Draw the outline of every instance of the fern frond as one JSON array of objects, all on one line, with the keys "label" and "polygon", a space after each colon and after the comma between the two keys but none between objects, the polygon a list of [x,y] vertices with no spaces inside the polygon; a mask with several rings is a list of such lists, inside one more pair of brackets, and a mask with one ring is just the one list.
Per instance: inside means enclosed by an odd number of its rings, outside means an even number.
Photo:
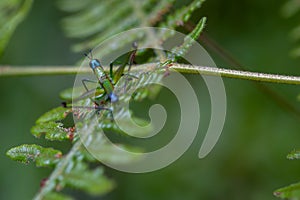
[{"label": "fern frond", "polygon": [[3,52],[8,43],[10,38],[18,25],[24,20],[31,7],[33,0],[16,0],[12,1],[8,0],[2,0],[0,3],[0,54],[1,56]]},{"label": "fern frond", "polygon": [[[173,8],[174,0],[170,0],[154,1],[150,0],[138,1],[129,0],[125,1],[121,0],[114,0],[112,1],[103,1],[87,6],[83,4],[80,10],[78,9],[63,20],[63,28],[67,36],[74,38],[78,38],[82,39],[85,38],[84,41],[73,46],[73,51],[83,51],[87,49],[91,49],[111,36],[132,28],[145,27],[152,26],[158,23],[158,26],[161,27],[173,29],[181,25],[189,19],[194,10],[200,7],[205,0],[194,0],[189,5],[178,8]],[[98,53],[103,56],[106,52],[110,52],[143,37],[140,35],[132,35],[128,38],[123,38],[110,45],[102,49],[104,50]],[[63,10],[67,3],[72,3],[68,0],[63,0],[59,5]],[[165,36],[155,35],[157,40],[163,39],[163,41],[169,37]],[[170,11],[170,15],[165,19],[162,16]],[[75,5],[78,0],[75,0]]]},{"label": "fern frond", "polygon": [[182,45],[178,47],[174,47],[171,51],[173,55],[172,58],[172,62],[176,62],[177,58],[183,57],[185,55],[192,45],[197,39],[200,35],[200,34],[203,30],[206,22],[206,18],[204,16],[198,23],[192,32],[187,35],[184,39],[184,41]]},{"label": "fern frond", "polygon": [[[80,189],[92,195],[100,195],[108,192],[113,189],[114,183],[103,174],[103,169],[97,168],[92,170],[88,168],[87,163],[96,161],[86,150],[81,142],[87,137],[93,142],[94,151],[101,153],[101,159],[111,162],[118,163],[126,163],[131,162],[136,158],[116,152],[102,135],[94,134],[89,130],[83,130],[78,123],[79,130],[71,129],[65,127],[64,121],[69,113],[77,111],[65,108],[59,107],[44,114],[37,120],[36,125],[31,129],[33,136],[40,137],[45,134],[45,139],[50,140],[60,140],[58,141],[70,140],[74,143],[70,151],[64,156],[60,151],[50,148],[46,148],[36,145],[23,145],[13,148],[6,153],[12,159],[24,163],[35,162],[37,166],[55,166],[55,169],[46,181],[35,199],[49,199],[58,197],[62,199],[69,198],[57,193],[57,189],[61,190],[66,187]],[[91,123],[90,125],[102,130],[117,133],[122,132],[116,124],[111,121],[109,117],[105,116],[97,120],[97,125]],[[139,79],[146,83],[156,78],[161,78],[161,75],[153,71],[152,75]],[[144,132],[133,131],[131,135],[142,136],[141,134],[146,134],[152,130],[145,129]],[[145,120],[134,117],[133,118],[139,125],[148,124]],[[136,152],[141,152],[141,148],[127,147],[120,145],[124,148]],[[80,139],[72,140],[72,138],[78,136],[79,131],[87,134]],[[91,99],[82,99],[81,105],[85,104]],[[70,90],[66,90],[63,95],[70,96]],[[128,125],[126,120],[124,124],[128,129],[135,130]],[[119,110],[119,114],[124,120],[123,110]],[[130,96],[122,97],[120,95],[120,99],[124,98],[130,100]],[[70,130],[73,136],[70,136]],[[93,113],[96,111],[90,111]],[[89,129],[91,127],[85,127]]]},{"label": "fern frond", "polygon": [[65,178],[61,181],[60,186],[68,186],[72,188],[79,189],[87,192],[88,194],[93,195],[99,195],[104,194],[108,191],[112,190],[114,186],[114,183],[110,180],[104,176],[104,172],[103,168],[98,167],[92,170],[90,170],[86,164],[82,162],[78,162],[72,171],[65,173],[64,177]]},{"label": "fern frond", "polygon": [[68,130],[67,128],[63,128],[63,123],[57,123],[52,121],[50,122],[37,124],[31,128],[31,132],[35,137],[40,138],[43,134],[45,135],[45,139],[52,141],[58,140],[56,141],[71,140],[74,136],[73,137],[73,132],[70,128],[68,132]]},{"label": "fern frond", "polygon": [[[74,109],[58,107],[44,114],[36,121],[36,125],[31,130],[33,135],[38,138],[44,135],[46,140],[52,141],[57,140],[63,142],[72,141],[72,148],[66,153],[53,160],[53,153],[48,155],[39,153],[45,151],[50,152],[48,148],[33,146],[27,146],[26,151],[20,147],[13,148],[7,153],[12,159],[23,162],[34,161],[40,165],[47,165],[39,160],[40,154],[55,168],[35,197],[35,200],[57,198],[65,199],[70,198],[58,192],[67,187],[76,188],[93,195],[100,195],[111,191],[115,184],[103,174],[103,168],[99,167],[91,170],[89,163],[99,160],[119,164],[128,164],[139,158],[135,155],[129,155],[116,150],[102,133],[104,132],[121,133],[125,132],[137,137],[146,137],[151,133],[153,128],[148,121],[133,115],[131,110],[125,110],[124,106],[114,107],[113,121],[111,118],[111,113],[94,109],[92,100],[87,97],[77,99]],[[73,49],[77,51],[91,49],[114,34],[133,28],[152,26],[174,29],[188,21],[194,11],[201,6],[204,0],[193,0],[189,5],[185,5],[179,8],[173,6],[175,0],[146,0],[142,1],[126,0],[98,1],[63,0],[58,2],[60,9],[72,13],[62,21],[65,33],[69,37],[82,39],[81,43],[75,45]],[[146,98],[154,98],[160,90],[159,86],[152,84],[161,82],[165,75],[165,66],[158,61],[170,60],[174,62],[179,57],[184,55],[192,44],[195,38],[199,36],[204,27],[206,18],[202,18],[196,27],[185,39],[182,45],[173,49],[173,54],[170,55],[162,51],[153,50],[153,54],[145,56],[144,61],[154,61],[152,66],[136,71],[131,75],[139,78],[128,81],[125,77],[116,83],[114,92],[119,97],[118,104],[124,103],[129,104],[130,100],[140,101]],[[101,55],[101,57],[114,51],[119,50],[134,41],[139,40],[139,45],[152,44],[156,48],[163,44],[173,33],[167,33],[161,29],[154,31],[150,29],[142,33],[137,32],[126,37],[121,37],[101,48],[97,52],[93,51],[95,57]],[[81,97],[85,89],[80,87],[63,91],[60,95],[63,100],[70,101],[74,98]],[[132,152],[142,152],[142,149],[122,144],[117,145]],[[68,118],[71,114],[77,119],[76,128],[74,123],[68,124]],[[142,130],[137,128],[131,123],[132,119],[137,124],[144,127]],[[96,93],[101,94],[105,91],[95,89]],[[97,152],[95,157],[88,152]],[[104,102],[104,106],[111,106],[108,102]],[[122,129],[114,122],[117,120]],[[172,59],[174,54],[176,54],[176,59]],[[83,107],[91,109],[79,109]]]},{"label": "fern frond", "polygon": [[37,119],[36,123],[38,124],[43,123],[54,121],[54,122],[63,120],[71,111],[71,109],[69,109],[61,107],[57,107],[47,112]]}]

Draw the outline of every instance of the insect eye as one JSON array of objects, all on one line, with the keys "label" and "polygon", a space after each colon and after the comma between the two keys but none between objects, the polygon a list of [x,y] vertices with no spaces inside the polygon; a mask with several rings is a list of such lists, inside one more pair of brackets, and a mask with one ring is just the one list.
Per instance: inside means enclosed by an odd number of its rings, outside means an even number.
[{"label": "insect eye", "polygon": [[95,59],[91,60],[89,64],[92,69],[94,69],[100,66],[101,66],[101,64],[99,60]]}]

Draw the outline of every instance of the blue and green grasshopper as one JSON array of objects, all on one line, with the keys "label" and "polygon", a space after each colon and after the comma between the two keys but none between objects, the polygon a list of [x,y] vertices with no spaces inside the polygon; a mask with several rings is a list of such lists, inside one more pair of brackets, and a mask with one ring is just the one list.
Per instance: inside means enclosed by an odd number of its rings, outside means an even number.
[{"label": "blue and green grasshopper", "polygon": [[[95,58],[93,58],[92,51],[89,52],[89,54],[85,54],[86,57],[90,59],[89,65],[95,75],[97,80],[82,79],[82,83],[86,91],[86,92],[79,97],[72,101],[75,102],[86,98],[90,98],[94,102],[95,106],[94,108],[99,111],[102,110],[107,110],[111,111],[110,109],[103,106],[103,104],[109,102],[113,103],[117,102],[119,98],[114,92],[114,86],[120,79],[124,74],[125,69],[128,64],[128,76],[135,77],[129,74],[130,70],[135,58],[137,50],[137,44],[135,41],[132,46],[133,46],[133,50],[128,53],[126,58],[127,62],[122,63],[114,73],[113,70],[113,62],[110,63],[110,67],[109,74],[105,72],[105,71],[99,60]],[[96,83],[99,87],[92,89],[88,89],[87,82]],[[65,107],[81,108],[85,108],[87,107],[75,106],[71,106],[66,101],[61,104]],[[91,96],[96,96],[92,98]]]}]

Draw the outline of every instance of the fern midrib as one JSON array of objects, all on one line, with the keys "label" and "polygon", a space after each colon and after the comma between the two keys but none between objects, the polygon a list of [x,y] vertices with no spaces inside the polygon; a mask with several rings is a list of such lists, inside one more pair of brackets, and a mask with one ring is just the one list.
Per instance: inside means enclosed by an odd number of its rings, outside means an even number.
[{"label": "fern midrib", "polygon": [[[164,49],[159,44],[157,39],[156,39],[154,31],[150,29],[147,29],[147,37],[148,35],[147,41],[151,41],[154,47],[154,51],[157,56],[158,56],[161,63],[165,62],[167,60],[166,55],[163,51],[157,49]],[[129,1],[131,4],[136,15],[141,21],[140,27],[145,27],[150,26],[150,24],[147,17],[145,16],[144,12],[142,12],[143,9],[140,3],[140,1],[130,0]]]},{"label": "fern midrib", "polygon": [[[81,134],[81,136],[80,140],[76,141],[69,152],[68,153],[63,159],[62,161],[58,163],[48,179],[45,184],[37,194],[34,199],[35,200],[42,200],[45,195],[50,192],[54,189],[56,185],[55,182],[58,178],[58,177],[62,175],[70,162],[75,154],[79,151],[82,146],[82,142],[80,141],[85,141],[90,134],[91,134],[93,130],[92,129],[88,129],[86,133],[85,131],[85,134]],[[90,127],[95,127],[96,123],[96,119],[94,119],[89,126]]]}]

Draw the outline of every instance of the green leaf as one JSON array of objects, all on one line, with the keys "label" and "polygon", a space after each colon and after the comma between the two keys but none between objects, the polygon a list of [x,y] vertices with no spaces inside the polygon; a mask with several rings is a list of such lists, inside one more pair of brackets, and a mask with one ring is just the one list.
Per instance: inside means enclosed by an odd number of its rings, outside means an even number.
[{"label": "green leaf", "polygon": [[63,128],[63,124],[50,121],[50,122],[45,123],[41,123],[37,124],[31,128],[31,132],[35,137],[39,138],[42,136],[40,135],[45,135],[45,139],[52,141],[56,140],[61,141],[65,140],[69,140],[73,138],[74,132],[72,128]]},{"label": "green leaf", "polygon": [[31,7],[33,0],[1,0],[0,3],[0,54],[1,56],[3,52],[8,43],[10,38],[18,25],[24,20]]},{"label": "green leaf", "polygon": [[295,183],[297,184],[292,184],[286,187],[282,188],[279,189],[274,192],[274,195],[277,197],[279,197],[283,199],[287,199],[298,200],[300,199],[300,183]]},{"label": "green leaf", "polygon": [[43,199],[44,200],[73,200],[73,198],[62,194],[61,193],[53,192],[49,192],[51,193],[47,193]]},{"label": "green leaf", "polygon": [[114,183],[103,175],[103,168],[97,167],[96,169],[92,170],[88,169],[87,165],[83,163],[77,163],[76,167],[68,173],[64,174],[64,178],[63,183],[67,186],[82,190],[92,195],[101,195],[106,193],[110,191],[114,188]]},{"label": "green leaf", "polygon": [[182,57],[185,55],[192,45],[197,39],[200,35],[204,28],[205,27],[206,19],[204,16],[198,23],[192,32],[187,35],[184,39],[184,40],[183,44],[178,47],[173,48],[171,51],[172,53],[171,58],[172,62],[176,62],[178,60],[176,59]]},{"label": "green leaf", "polygon": [[296,159],[300,159],[300,151],[298,150],[294,150],[288,154],[287,157],[288,159],[292,160]]},{"label": "green leaf", "polygon": [[35,162],[37,167],[41,167],[52,166],[59,162],[60,158],[62,157],[62,153],[59,151],[52,148],[45,148],[41,146],[33,144],[32,145],[26,144],[12,148],[5,154],[13,160],[24,163]]},{"label": "green leaf", "polygon": [[62,107],[58,107],[56,108],[55,108],[47,112],[40,117],[36,122],[37,123],[43,123],[51,121],[60,121],[64,119],[65,119],[65,118],[71,110],[72,109]]}]

